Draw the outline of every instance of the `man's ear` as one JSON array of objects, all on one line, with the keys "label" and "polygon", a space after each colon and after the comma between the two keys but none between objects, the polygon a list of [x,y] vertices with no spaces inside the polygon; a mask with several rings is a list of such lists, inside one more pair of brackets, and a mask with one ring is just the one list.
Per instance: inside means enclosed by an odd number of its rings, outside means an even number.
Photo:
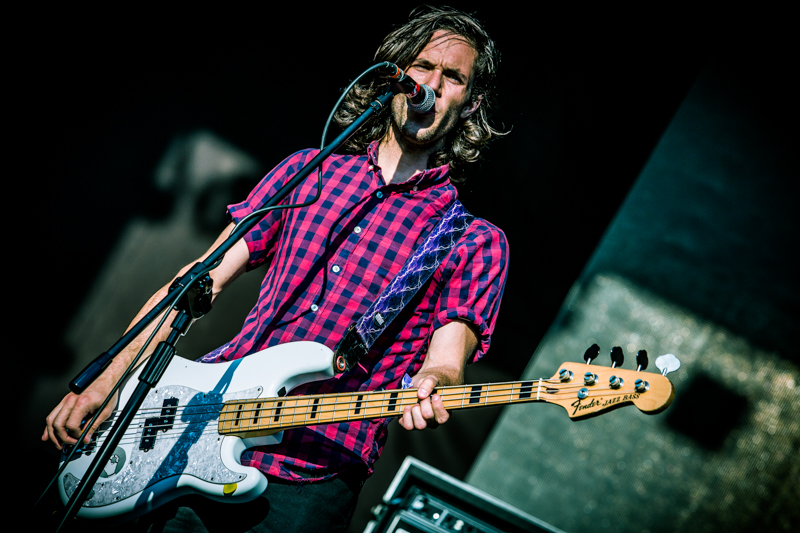
[{"label": "man's ear", "polygon": [[472,115],[479,107],[483,97],[483,95],[479,95],[477,98],[473,99],[470,103],[465,105],[462,109],[460,116],[463,119],[465,119]]}]

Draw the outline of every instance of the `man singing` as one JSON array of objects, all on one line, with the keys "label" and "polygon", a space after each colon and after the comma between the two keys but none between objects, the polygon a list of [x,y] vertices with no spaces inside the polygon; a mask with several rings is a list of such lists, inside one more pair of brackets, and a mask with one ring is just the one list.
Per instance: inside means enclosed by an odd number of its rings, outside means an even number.
[{"label": "man singing", "polygon": [[[374,59],[396,64],[418,83],[427,85],[436,93],[435,108],[424,115],[410,109],[406,95],[395,95],[390,105],[349,140],[340,154],[331,155],[322,165],[322,198],[307,207],[272,211],[229,250],[221,264],[211,272],[214,298],[243,272],[268,264],[259,297],[237,337],[201,359],[208,363],[234,360],[281,343],[302,340],[319,342],[333,348],[349,326],[368,309],[457,199],[456,183],[463,182],[467,168],[497,133],[487,121],[498,57],[492,41],[474,17],[449,8],[424,8],[413,11],[409,21],[386,36]],[[449,416],[434,388],[462,383],[466,364],[480,359],[489,347],[507,273],[508,249],[504,233],[486,221],[475,217],[434,273],[352,370],[295,388],[290,395],[397,389],[403,384],[418,388],[418,404],[406,407],[397,421],[406,430],[419,430],[445,423]],[[386,442],[390,418],[303,427],[286,431],[280,444],[246,450],[241,461],[268,475],[269,487],[260,499],[233,507],[196,496],[180,498],[139,519],[138,528],[171,531],[341,531],[348,525],[360,490]],[[130,345],[82,395],[68,394],[48,417],[43,437],[58,446],[75,443],[85,416],[97,409],[144,342],[147,332]],[[226,239],[234,224],[258,208],[319,152],[305,149],[285,159],[260,182],[244,202],[227,207],[232,221],[209,252]],[[379,77],[355,88],[335,117],[340,125],[350,124],[388,85],[387,79]],[[317,178],[313,174],[292,192],[285,202],[301,205],[317,196]],[[138,315],[136,321],[167,294],[168,285],[155,294]]]}]

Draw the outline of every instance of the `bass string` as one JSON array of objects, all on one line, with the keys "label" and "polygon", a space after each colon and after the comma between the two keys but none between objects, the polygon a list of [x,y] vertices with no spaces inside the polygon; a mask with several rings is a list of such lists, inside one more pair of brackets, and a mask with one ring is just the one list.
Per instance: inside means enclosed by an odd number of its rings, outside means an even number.
[{"label": "bass string", "polygon": [[[139,409],[134,419],[148,418],[154,416],[183,416],[188,409],[211,408],[237,402],[244,403],[257,403],[263,401],[264,403],[313,401],[317,399],[324,400],[333,400],[340,405],[356,403],[361,401],[372,402],[386,401],[384,397],[393,393],[399,393],[403,394],[418,389],[398,389],[383,391],[367,391],[295,396],[244,399],[240,400],[236,399],[190,406],[180,406],[173,408],[166,406],[158,406]],[[557,379],[537,379],[519,381],[450,386],[437,388],[436,392],[449,401],[458,396],[473,398],[477,391],[466,390],[476,387],[481,387],[480,394],[482,399],[488,390],[489,396],[496,396],[510,390],[512,394],[515,388],[527,387],[532,391],[537,391],[540,385],[554,385],[561,391],[570,392],[585,387],[580,382],[563,382]],[[340,399],[357,395],[374,396],[362,400],[352,399],[348,402]],[[174,409],[174,413],[170,415],[161,415],[164,409]],[[199,411],[188,413],[192,415],[217,412],[215,409],[207,412]],[[609,388],[598,388],[592,385],[590,390],[609,390]],[[121,410],[113,410],[112,415],[118,414]],[[374,397],[381,394],[381,398]]]},{"label": "bass string", "polygon": [[[348,411],[352,409],[367,410],[392,404],[412,405],[418,402],[415,388],[397,391],[384,391],[379,394],[385,394],[380,398],[352,398],[353,394],[347,393],[340,397],[345,398],[351,396],[349,400],[338,399],[332,402],[313,404],[314,397],[297,397],[298,401],[292,405],[250,407],[229,411],[225,414],[241,415],[242,418],[248,418],[251,413],[280,410],[282,418],[284,411],[294,409],[307,412],[318,413],[326,413],[340,411]],[[504,403],[534,401],[537,393],[542,397],[547,396],[551,397],[557,394],[564,397],[564,393],[576,392],[584,387],[580,385],[559,387],[555,392],[548,391],[543,385],[548,382],[542,381],[542,389],[538,389],[538,382],[534,381],[532,385],[525,391],[529,396],[522,398],[512,395],[521,392],[521,387],[477,391],[465,390],[458,392],[445,392],[439,393],[443,402],[462,401],[462,407],[469,407],[487,404],[491,402]],[[589,389],[590,393],[611,391],[619,395],[629,394],[629,391],[613,389],[608,387],[593,387]],[[232,404],[254,405],[256,400],[243,400]],[[400,392],[396,398],[384,396],[388,392]],[[326,399],[331,398],[335,395],[327,395]],[[469,402],[477,398],[479,402]],[[458,408],[456,405],[448,408]],[[273,403],[272,399],[268,402]],[[262,417],[267,415],[258,415]]]},{"label": "bass string", "polygon": [[[313,424],[304,424],[312,413],[314,418],[323,419],[329,414],[334,415],[339,410],[346,419],[342,421],[359,420],[370,418],[384,418],[388,415],[398,416],[398,413],[384,413],[383,408],[378,416],[371,416],[345,414],[352,410],[354,404],[378,403],[380,408],[386,407],[391,399],[384,399],[378,400],[341,402],[337,405],[327,404],[319,404],[317,410],[312,410],[313,405],[281,407],[282,413],[276,414],[272,408],[250,409],[243,409],[234,413],[248,414],[263,411],[257,418],[271,419],[277,416],[281,419],[273,424],[279,427],[294,427],[295,421],[299,419],[297,426],[310,425],[322,425],[341,421],[321,420]],[[175,422],[171,424],[153,424],[146,428],[157,433],[155,437],[164,437],[158,433],[165,429],[184,430],[194,425],[203,424],[212,427],[214,432],[218,432],[216,428],[219,422],[218,417],[197,421]],[[141,423],[134,427],[129,427],[121,439],[132,438],[139,441],[143,436],[144,427]],[[609,387],[597,387],[591,389],[588,398],[600,392],[612,392],[612,397],[626,395],[630,392],[616,390]],[[406,398],[397,397],[395,407],[403,407],[417,403],[416,397]],[[503,400],[502,403],[523,403],[537,400],[531,390],[532,397]],[[191,413],[185,416],[215,415],[220,414],[220,410],[207,411]],[[273,423],[253,422],[257,429],[270,429]],[[550,393],[542,390],[539,395],[547,399],[551,399],[558,393]],[[480,402],[463,404],[463,408],[474,407],[479,407],[487,404]],[[459,396],[468,401],[471,393],[466,392],[462,394],[453,393],[449,396]],[[358,409],[365,411],[377,407],[362,405]],[[416,392],[415,388],[400,392]],[[243,416],[245,423],[251,417]],[[509,394],[497,394],[501,396],[505,397]],[[99,442],[102,437],[97,437]],[[345,409],[345,405],[351,406]]]},{"label": "bass string", "polygon": [[[256,400],[232,400],[227,403],[248,405],[248,407],[227,413],[248,418],[253,414],[262,412],[269,413],[274,413],[279,410],[282,412],[294,410],[294,414],[299,415],[298,411],[304,411],[308,413],[326,413],[334,411],[349,409],[372,409],[390,404],[393,400],[397,403],[410,404],[417,403],[416,389],[407,389],[401,397],[394,398],[382,393],[380,398],[365,398],[361,400],[354,398],[346,399],[350,394],[346,394],[334,399],[334,395],[325,396],[329,402],[313,404],[314,397],[294,397],[282,405],[276,405],[280,400],[269,398],[262,401]],[[209,404],[195,408],[189,407],[182,409],[178,408],[176,414],[166,415],[161,415],[161,409],[152,409],[150,413],[145,413],[141,410],[133,419],[132,424],[142,423],[148,419],[169,416],[175,418],[193,416],[214,415],[222,411],[215,406],[223,406],[224,404]],[[467,392],[462,394],[453,394],[447,395],[448,402],[453,397],[469,399],[472,393]],[[491,397],[498,396],[508,397],[507,393],[496,392],[492,391]],[[275,416],[275,414],[267,414],[257,416]],[[159,428],[163,425],[154,425],[149,427]],[[211,408],[205,411],[201,408]]]},{"label": "bass string", "polygon": [[[392,399],[387,397],[394,393],[405,395],[412,392],[416,393],[417,389],[398,389],[396,390],[352,392],[297,396],[258,398],[244,399],[202,404],[195,406],[180,406],[173,408],[175,412],[172,416],[183,414],[185,409],[197,409],[211,407],[223,406],[228,403],[257,403],[261,402],[273,404],[279,402],[295,403],[307,401],[312,402],[317,399],[324,400],[332,400],[341,405],[352,404],[360,402],[380,402]],[[463,395],[466,399],[477,393],[469,389],[476,387],[481,387],[480,395],[488,393],[493,396],[513,391],[524,386],[535,390],[540,382],[536,380],[519,382],[505,382],[471,385],[462,385],[436,388],[436,393],[449,400]],[[148,418],[152,416],[161,416],[162,411],[171,407],[158,406],[139,409],[135,418]],[[559,380],[542,379],[541,384],[556,384],[562,386],[563,390],[570,390]],[[364,399],[360,400],[353,398],[364,394]],[[201,414],[201,411],[191,413],[191,415]],[[348,401],[341,400],[348,397],[352,399]],[[118,414],[120,410],[116,410],[111,414]],[[284,405],[279,408],[288,408]],[[212,410],[207,413],[216,412]]]},{"label": "bass string", "polygon": [[[178,431],[184,431],[191,426],[201,424],[206,426],[199,434],[192,436],[198,438],[210,434],[220,435],[217,428],[218,419],[201,421],[176,423],[170,429],[176,430],[168,433],[160,432],[163,428],[155,424],[149,428],[161,433],[152,436],[160,440],[177,440],[182,436]],[[296,417],[306,418],[309,413],[307,409],[305,413],[292,413],[288,415],[281,414],[281,419],[290,416],[292,420],[287,424],[284,420],[279,426],[288,429],[294,427],[302,427],[308,425],[324,425],[343,422],[323,421],[313,424],[293,424]],[[134,444],[143,439],[143,427],[137,427],[126,431],[120,441],[119,445]],[[630,393],[609,388],[593,388],[590,392],[613,391],[612,396],[623,396]],[[524,403],[536,400],[534,397],[514,400],[507,403]],[[99,436],[96,441],[96,446],[101,446],[105,440],[105,436]],[[318,409],[317,414],[332,413],[339,409],[330,409],[327,411]],[[350,415],[347,420],[362,420],[363,416]],[[483,404],[470,404],[463,407],[479,407]],[[376,418],[383,418],[386,416],[377,416]],[[555,395],[546,392],[542,394]],[[271,429],[267,427],[263,429]]]},{"label": "bass string", "polygon": [[[251,414],[263,412],[289,411],[296,410],[292,414],[299,416],[299,411],[309,413],[327,413],[342,410],[356,409],[365,410],[378,408],[393,402],[411,406],[417,401],[415,388],[395,391],[367,392],[363,396],[375,396],[358,399],[359,393],[347,393],[324,395],[291,397],[287,400],[280,400],[275,398],[236,400],[200,406],[189,406],[182,408],[176,408],[176,413],[171,417],[213,415],[222,411],[219,409],[199,410],[205,408],[223,406],[227,403],[253,406],[233,411],[229,413],[247,417]],[[522,386],[502,389],[491,389],[479,391],[464,390],[458,391],[444,391],[440,393],[444,402],[450,402],[460,400],[467,402],[476,398],[480,399],[479,403],[487,403],[491,402],[506,403],[514,401],[513,393],[521,391]],[[534,381],[532,386],[528,386],[527,394],[550,395],[578,390],[583,385],[561,386],[554,392],[547,390],[540,390],[538,382]],[[618,394],[628,394],[628,391],[613,389],[609,387],[591,387],[590,392],[601,392],[613,391]],[[149,418],[141,409],[133,421],[140,422]],[[162,408],[153,408],[151,414],[160,413]],[[316,404],[312,401],[319,398],[328,401]],[[399,393],[395,399],[390,396],[393,392]],[[561,382],[541,382],[551,384]],[[526,397],[525,401],[530,401],[531,397]],[[473,401],[468,406],[476,406]],[[159,428],[163,426],[156,425],[151,427]],[[284,405],[275,405],[280,401]],[[272,414],[268,416],[286,416]],[[258,414],[259,418],[267,415]],[[458,386],[459,389],[470,388]]]}]

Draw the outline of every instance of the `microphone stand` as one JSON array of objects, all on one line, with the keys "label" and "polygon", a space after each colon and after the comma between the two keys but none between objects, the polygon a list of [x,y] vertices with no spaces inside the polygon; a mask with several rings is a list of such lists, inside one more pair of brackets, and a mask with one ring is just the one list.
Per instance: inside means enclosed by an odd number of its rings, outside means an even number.
[{"label": "microphone stand", "polygon": [[[91,362],[69,385],[72,391],[79,395],[104,370],[115,356],[147,327],[149,323],[166,310],[175,307],[180,310],[173,323],[168,339],[159,343],[139,378],[140,382],[108,433],[105,441],[70,498],[63,518],[56,532],[76,515],[101,473],[127,428],[150,390],[155,386],[174,355],[176,341],[188,330],[193,318],[198,318],[210,309],[210,296],[212,281],[207,273],[218,265],[227,251],[250,231],[263,216],[243,220],[231,233],[228,238],[203,261],[195,263],[184,276],[176,280],[167,296],[159,302],[119,340],[108,350]],[[264,204],[261,210],[276,206],[296,187],[374,114],[380,111],[399,90],[393,86],[388,91],[376,98],[364,112]]]}]

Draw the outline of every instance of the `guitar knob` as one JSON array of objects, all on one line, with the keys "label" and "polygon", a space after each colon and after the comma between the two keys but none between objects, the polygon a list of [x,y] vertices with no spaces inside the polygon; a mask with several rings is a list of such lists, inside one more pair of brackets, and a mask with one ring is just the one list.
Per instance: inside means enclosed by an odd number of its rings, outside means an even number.
[{"label": "guitar knob", "polygon": [[680,361],[675,355],[671,354],[660,355],[656,360],[656,365],[659,369],[663,375],[668,375],[667,374],[676,370],[680,367]]},{"label": "guitar knob", "polygon": [[635,388],[636,392],[643,393],[649,390],[649,384],[648,382],[641,379],[637,379],[635,382]]},{"label": "guitar knob", "polygon": [[611,388],[615,389],[619,389],[624,383],[623,379],[617,376],[611,376],[610,380],[610,384]]},{"label": "guitar knob", "polygon": [[561,369],[559,373],[559,377],[562,382],[568,382],[572,380],[573,378],[573,373],[570,371],[566,369]]},{"label": "guitar knob", "polygon": [[617,346],[612,348],[610,355],[612,362],[612,368],[621,367],[624,361],[624,356],[621,347]]},{"label": "guitar knob", "polygon": [[647,352],[644,350],[640,350],[637,354],[636,360],[638,366],[637,371],[644,370],[648,367],[648,361]]},{"label": "guitar knob", "polygon": [[586,351],[584,355],[584,360],[588,363],[586,364],[591,364],[591,361],[595,359],[599,355],[600,347],[596,344],[592,344]]},{"label": "guitar knob", "polygon": [[584,376],[584,380],[586,385],[593,385],[597,382],[598,376],[595,374],[591,372],[586,372]]}]

